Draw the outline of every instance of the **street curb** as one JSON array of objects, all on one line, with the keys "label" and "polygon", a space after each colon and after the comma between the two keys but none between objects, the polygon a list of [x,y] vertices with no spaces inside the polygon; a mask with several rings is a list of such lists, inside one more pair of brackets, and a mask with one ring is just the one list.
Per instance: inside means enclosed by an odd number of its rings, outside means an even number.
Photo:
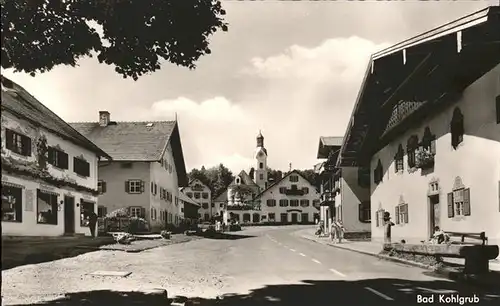
[{"label": "street curb", "polygon": [[451,271],[447,269],[439,268],[435,268],[429,265],[424,264],[403,259],[392,257],[387,255],[377,254],[372,253],[340,246],[341,245],[332,244],[327,242],[323,243],[309,237],[304,236],[299,234],[301,238],[321,244],[326,245],[340,249],[366,255],[393,262],[395,262],[428,270],[434,272],[438,275],[454,281],[464,282],[475,285],[481,287],[485,287],[494,289],[498,289],[498,284],[493,284],[487,281],[471,277],[465,277],[459,274],[461,273],[455,271]]}]

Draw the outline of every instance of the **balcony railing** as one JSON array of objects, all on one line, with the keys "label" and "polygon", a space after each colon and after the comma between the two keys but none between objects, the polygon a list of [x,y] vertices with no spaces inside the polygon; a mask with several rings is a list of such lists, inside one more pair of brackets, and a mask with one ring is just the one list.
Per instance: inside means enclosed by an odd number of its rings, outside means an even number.
[{"label": "balcony railing", "polygon": [[292,188],[290,189],[285,189],[285,192],[283,192],[287,195],[294,195],[301,196],[305,194],[304,190],[302,189],[296,189]]}]

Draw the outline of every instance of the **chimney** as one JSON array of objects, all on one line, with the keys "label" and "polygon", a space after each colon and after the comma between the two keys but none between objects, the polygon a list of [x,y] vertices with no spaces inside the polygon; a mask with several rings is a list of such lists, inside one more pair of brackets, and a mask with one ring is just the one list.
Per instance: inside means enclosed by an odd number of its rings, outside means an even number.
[{"label": "chimney", "polygon": [[99,125],[102,126],[107,126],[109,124],[110,120],[110,113],[107,111],[99,111]]}]

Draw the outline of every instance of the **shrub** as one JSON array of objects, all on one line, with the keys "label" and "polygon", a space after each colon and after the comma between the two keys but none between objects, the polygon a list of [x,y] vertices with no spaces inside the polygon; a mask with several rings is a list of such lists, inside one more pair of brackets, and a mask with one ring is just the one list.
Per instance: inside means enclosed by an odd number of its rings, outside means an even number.
[{"label": "shrub", "polygon": [[141,232],[145,232],[149,230],[149,227],[147,222],[145,219],[136,217],[131,217],[127,232],[130,233],[135,234]]}]

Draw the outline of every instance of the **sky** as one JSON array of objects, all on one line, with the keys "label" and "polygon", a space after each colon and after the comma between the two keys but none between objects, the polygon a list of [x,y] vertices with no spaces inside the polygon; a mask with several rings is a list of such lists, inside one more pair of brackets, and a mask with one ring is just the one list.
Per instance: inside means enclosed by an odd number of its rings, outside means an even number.
[{"label": "sky", "polygon": [[254,156],[257,134],[262,131],[268,153],[268,166],[274,169],[288,170],[289,164],[298,169],[309,169],[319,162],[316,158],[320,136],[343,136],[371,54],[384,48],[485,7],[489,1],[378,1],[337,1],[306,2],[260,1],[255,2],[223,1],[229,31],[214,34],[211,39],[212,53],[200,59],[194,71],[164,62],[161,70],[134,81],[115,74],[113,66],[101,65],[94,59],[83,59],[77,67],[60,66],[47,73],[34,76],[2,70],[3,74],[22,86],[58,115],[69,122],[98,121],[98,111],[109,110],[112,121],[146,121],[173,120],[177,112],[183,150],[187,169],[213,166],[222,163],[234,172],[255,166]]}]

